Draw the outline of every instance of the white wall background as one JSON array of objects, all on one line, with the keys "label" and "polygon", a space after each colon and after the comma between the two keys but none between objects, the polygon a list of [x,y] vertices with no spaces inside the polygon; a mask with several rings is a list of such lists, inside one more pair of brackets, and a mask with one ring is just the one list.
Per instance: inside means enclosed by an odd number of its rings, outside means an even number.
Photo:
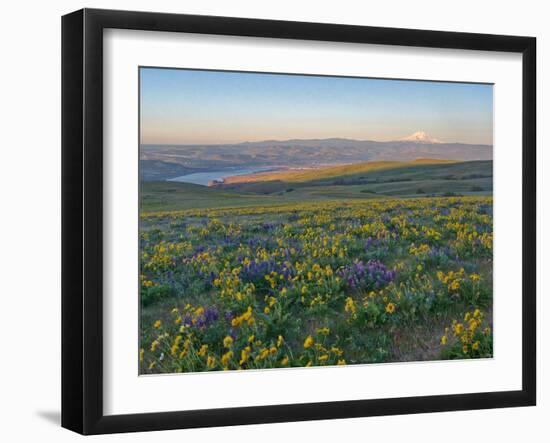
[{"label": "white wall background", "polygon": [[[82,7],[126,9],[308,21],[536,36],[538,41],[539,253],[539,276],[550,266],[550,236],[539,228],[549,221],[550,202],[545,196],[550,195],[549,182],[542,177],[544,171],[550,173],[550,156],[544,155],[543,140],[550,117],[550,94],[541,81],[550,74],[550,33],[545,2],[535,0],[486,2],[463,0],[459,2],[397,0],[392,2],[322,1],[309,2],[294,0],[261,1],[233,0],[195,0],[184,2],[129,0],[96,0],[80,1],[10,1],[3,4],[0,45],[0,292],[2,302],[0,306],[0,435],[4,441],[72,441],[84,438],[59,427],[60,393],[60,16]],[[550,289],[547,279],[539,278],[539,407],[342,420],[121,435],[96,437],[93,441],[180,441],[184,440],[219,441],[253,441],[272,442],[309,440],[319,442],[348,439],[426,442],[498,441],[519,440],[541,442],[550,438],[550,384],[547,379],[550,368],[550,325],[543,322],[549,303],[543,297]]]}]

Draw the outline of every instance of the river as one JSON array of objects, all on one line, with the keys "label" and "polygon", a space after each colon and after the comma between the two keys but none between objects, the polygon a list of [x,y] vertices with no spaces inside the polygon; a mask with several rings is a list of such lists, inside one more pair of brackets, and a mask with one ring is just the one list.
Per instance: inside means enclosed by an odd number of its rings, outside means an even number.
[{"label": "river", "polygon": [[224,178],[232,176],[245,175],[271,170],[275,168],[269,167],[254,167],[256,168],[236,169],[229,169],[217,171],[212,171],[193,173],[166,180],[169,181],[189,183],[207,186],[212,181],[222,181]]}]

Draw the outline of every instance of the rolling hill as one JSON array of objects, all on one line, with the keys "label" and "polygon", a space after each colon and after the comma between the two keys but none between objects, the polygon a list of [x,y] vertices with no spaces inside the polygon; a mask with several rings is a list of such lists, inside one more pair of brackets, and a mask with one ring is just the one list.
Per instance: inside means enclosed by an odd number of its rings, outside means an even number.
[{"label": "rolling hill", "polygon": [[452,163],[457,163],[451,160],[418,159],[411,162],[389,161],[379,161],[355,163],[353,164],[311,169],[305,169],[260,173],[227,177],[224,184],[229,185],[237,183],[276,181],[282,181],[290,183],[294,183],[328,181],[337,179],[344,180],[350,177],[359,176],[376,171],[402,168],[410,166],[431,165],[436,165]]},{"label": "rolling hill", "polygon": [[435,162],[426,160],[414,162],[392,162],[379,162],[378,167],[367,168],[364,164],[362,170],[346,175],[335,175],[336,168],[330,168],[330,173],[321,178],[315,177],[310,181],[290,182],[279,180],[235,183],[212,187],[184,183],[160,181],[142,182],[140,188],[140,211],[148,212],[199,208],[279,205],[292,202],[317,200],[401,198],[452,195],[492,195],[492,161],[452,162]]}]

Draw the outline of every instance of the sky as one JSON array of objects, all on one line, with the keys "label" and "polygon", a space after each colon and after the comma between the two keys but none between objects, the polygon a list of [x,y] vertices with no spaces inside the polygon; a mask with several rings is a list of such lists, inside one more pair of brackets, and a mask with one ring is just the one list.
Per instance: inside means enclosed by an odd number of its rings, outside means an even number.
[{"label": "sky", "polygon": [[153,68],[140,68],[140,116],[141,144],[227,144],[249,141],[326,138],[342,138],[385,141],[398,139],[423,130],[431,136],[444,142],[492,144],[493,130],[493,85],[460,83],[296,75]]}]

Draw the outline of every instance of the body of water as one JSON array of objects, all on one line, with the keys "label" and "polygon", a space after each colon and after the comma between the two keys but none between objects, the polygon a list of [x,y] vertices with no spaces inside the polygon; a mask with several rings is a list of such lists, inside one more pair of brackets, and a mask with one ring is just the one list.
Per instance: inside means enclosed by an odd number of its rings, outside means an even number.
[{"label": "body of water", "polygon": [[255,167],[257,168],[235,169],[228,169],[220,171],[211,171],[188,174],[170,179],[167,180],[169,181],[189,183],[207,186],[212,181],[223,181],[224,178],[232,176],[245,175],[271,170],[274,168],[268,167]]}]

